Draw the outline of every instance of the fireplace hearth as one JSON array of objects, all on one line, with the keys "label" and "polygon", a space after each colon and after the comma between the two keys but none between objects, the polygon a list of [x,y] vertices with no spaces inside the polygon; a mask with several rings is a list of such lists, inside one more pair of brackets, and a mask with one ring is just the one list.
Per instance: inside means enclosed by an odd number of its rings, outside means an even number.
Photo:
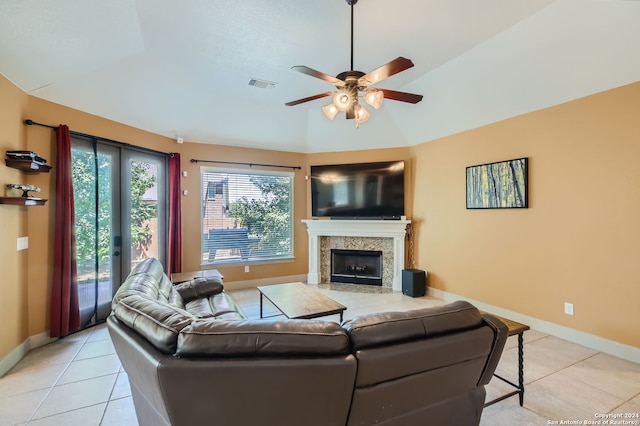
[{"label": "fireplace hearth", "polygon": [[382,286],[382,251],[368,250],[353,250],[331,249],[331,270],[330,281],[336,283],[343,283],[360,284],[378,286]]}]

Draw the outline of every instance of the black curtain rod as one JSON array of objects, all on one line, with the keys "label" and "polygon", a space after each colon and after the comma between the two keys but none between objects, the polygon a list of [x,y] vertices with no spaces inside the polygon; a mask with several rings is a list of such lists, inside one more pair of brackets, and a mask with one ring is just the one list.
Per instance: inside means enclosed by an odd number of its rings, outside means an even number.
[{"label": "black curtain rod", "polygon": [[[170,155],[168,153],[134,145],[128,143],[117,141],[102,137],[79,132],[69,130],[71,135],[89,138],[94,139],[99,139],[115,144],[126,147],[144,151],[157,154],[166,155]],[[58,130],[58,126],[52,126],[40,123],[35,122],[31,119],[27,119],[23,122],[27,125],[36,125],[49,128],[54,130]]]},{"label": "black curtain rod", "polygon": [[279,165],[263,164],[257,163],[235,162],[220,161],[210,160],[205,160],[191,159],[190,162],[193,163],[200,163],[198,162],[209,163],[227,164],[238,165],[243,165],[251,167],[256,166],[291,169],[298,170],[302,168],[299,166],[287,166]]}]

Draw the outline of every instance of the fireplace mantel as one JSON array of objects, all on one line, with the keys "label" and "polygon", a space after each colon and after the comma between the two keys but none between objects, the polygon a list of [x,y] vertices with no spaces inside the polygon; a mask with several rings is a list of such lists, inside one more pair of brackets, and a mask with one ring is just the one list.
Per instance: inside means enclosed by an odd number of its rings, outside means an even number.
[{"label": "fireplace mantel", "polygon": [[393,238],[393,263],[394,267],[393,276],[393,291],[402,291],[402,272],[404,268],[405,252],[404,244],[407,226],[412,222],[408,220],[319,220],[309,219],[301,221],[306,224],[309,237],[309,270],[307,280],[309,284],[319,284],[320,278],[319,268],[320,260],[320,244],[319,237],[331,236],[344,237],[368,237]]}]

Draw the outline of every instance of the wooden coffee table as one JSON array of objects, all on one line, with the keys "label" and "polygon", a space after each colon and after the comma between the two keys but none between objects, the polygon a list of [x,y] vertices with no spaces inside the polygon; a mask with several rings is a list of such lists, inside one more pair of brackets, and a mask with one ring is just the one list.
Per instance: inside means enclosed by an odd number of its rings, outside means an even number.
[{"label": "wooden coffee table", "polygon": [[260,293],[260,318],[263,318],[263,297],[265,297],[279,310],[289,319],[310,319],[335,314],[339,314],[341,323],[343,319],[343,313],[347,308],[317,291],[302,283],[287,283],[274,285],[262,286],[256,287]]}]

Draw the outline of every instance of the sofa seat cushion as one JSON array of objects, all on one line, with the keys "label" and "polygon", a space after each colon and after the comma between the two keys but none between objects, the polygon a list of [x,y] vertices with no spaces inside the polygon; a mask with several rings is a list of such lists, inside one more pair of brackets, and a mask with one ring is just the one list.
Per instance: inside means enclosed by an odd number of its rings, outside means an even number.
[{"label": "sofa seat cushion", "polygon": [[186,357],[223,356],[279,356],[320,355],[347,354],[349,348],[348,337],[344,330],[335,322],[312,320],[251,320],[229,321],[213,321],[200,319],[193,321],[190,325],[182,329],[178,338],[176,355]]},{"label": "sofa seat cushion", "polygon": [[199,318],[236,319],[244,319],[244,318],[234,300],[224,292],[212,296],[195,299],[190,301],[185,304],[185,309],[195,317]]},{"label": "sofa seat cushion", "polygon": [[137,332],[151,343],[160,351],[166,354],[172,354],[176,351],[179,332],[191,324],[195,317],[188,312],[173,305],[149,298],[144,295],[136,294],[131,294],[121,298],[113,304],[113,313],[116,318]]}]

